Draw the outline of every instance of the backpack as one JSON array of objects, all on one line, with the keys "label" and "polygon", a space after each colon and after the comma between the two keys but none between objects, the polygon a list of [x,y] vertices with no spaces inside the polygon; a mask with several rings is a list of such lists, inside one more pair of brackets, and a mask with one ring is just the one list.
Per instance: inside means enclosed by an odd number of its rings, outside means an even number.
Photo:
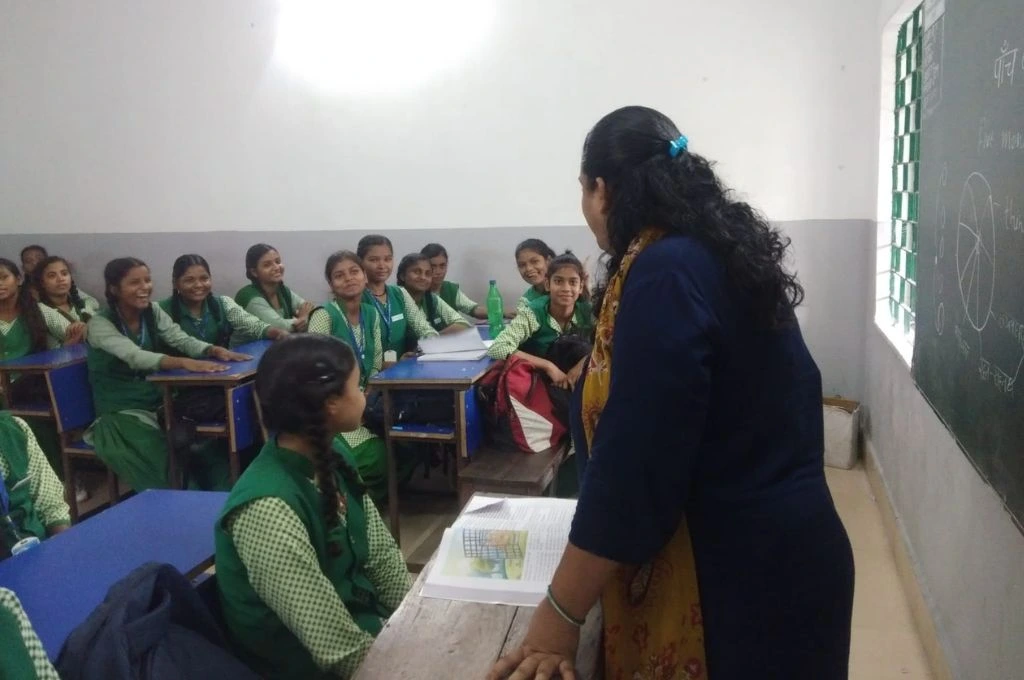
[{"label": "backpack", "polygon": [[55,664],[63,680],[155,680],[188,678],[192,680],[255,680],[259,677],[228,651],[224,636],[212,615],[188,580],[171,565],[148,563],[136,569],[111,587],[104,601],[69,635]]},{"label": "backpack", "polygon": [[506,361],[494,364],[478,382],[478,396],[489,427],[489,431],[495,444],[512,446],[526,453],[539,453],[558,446],[567,435],[568,429],[565,421],[558,415],[548,391],[548,382],[546,376],[528,362],[511,355]]}]

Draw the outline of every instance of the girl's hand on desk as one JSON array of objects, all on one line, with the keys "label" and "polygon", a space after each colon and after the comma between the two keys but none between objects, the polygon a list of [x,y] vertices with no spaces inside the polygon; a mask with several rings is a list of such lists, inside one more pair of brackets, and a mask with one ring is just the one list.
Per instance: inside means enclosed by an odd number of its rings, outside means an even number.
[{"label": "girl's hand on desk", "polygon": [[574,666],[579,642],[579,629],[563,620],[547,602],[543,601],[536,610],[522,646],[500,659],[486,676],[486,680],[529,680],[535,678],[546,680],[559,676],[565,680],[577,680]]},{"label": "girl's hand on desk", "polygon": [[196,373],[217,373],[227,371],[229,367],[223,364],[209,361],[183,358],[177,368]]},{"label": "girl's hand on desk", "polygon": [[207,355],[220,361],[235,362],[251,360],[251,356],[230,351],[228,349],[218,346],[213,346],[208,350]]},{"label": "girl's hand on desk", "polygon": [[283,329],[275,327],[269,327],[267,331],[267,339],[274,341],[280,340],[286,338],[290,333]]}]

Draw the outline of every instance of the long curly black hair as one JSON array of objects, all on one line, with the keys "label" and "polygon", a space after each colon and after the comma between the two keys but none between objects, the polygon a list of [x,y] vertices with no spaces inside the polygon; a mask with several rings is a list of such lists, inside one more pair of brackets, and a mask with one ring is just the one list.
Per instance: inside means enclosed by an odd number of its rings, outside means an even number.
[{"label": "long curly black hair", "polygon": [[805,294],[795,275],[787,270],[784,261],[791,241],[770,225],[766,218],[746,203],[737,201],[716,175],[710,161],[686,150],[672,157],[669,144],[681,136],[675,124],[666,115],[647,107],[631,106],[615,110],[600,120],[587,136],[583,148],[581,172],[593,189],[599,177],[605,182],[609,200],[607,219],[610,248],[606,263],[607,277],[595,297],[598,312],[608,280],[618,269],[629,245],[644,228],[656,227],[695,238],[724,262],[728,278],[758,326],[772,328],[792,322],[795,318],[792,310],[802,302]]},{"label": "long curly black hair", "polygon": [[[326,427],[325,403],[329,397],[342,395],[352,371],[357,370],[355,355],[347,344],[331,336],[296,334],[274,343],[261,358],[256,375],[255,386],[266,428],[272,431],[301,435],[317,445],[314,467],[319,488],[322,517],[328,530],[339,525],[339,489],[334,472],[339,472],[355,493],[361,497],[365,489],[357,470],[332,448],[335,434]],[[333,556],[339,554],[343,546],[332,544],[328,548]]]}]

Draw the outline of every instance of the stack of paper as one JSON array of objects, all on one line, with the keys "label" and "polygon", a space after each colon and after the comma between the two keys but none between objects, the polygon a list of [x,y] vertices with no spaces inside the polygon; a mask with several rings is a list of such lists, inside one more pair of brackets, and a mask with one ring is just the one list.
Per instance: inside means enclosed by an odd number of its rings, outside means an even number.
[{"label": "stack of paper", "polygon": [[572,519],[576,506],[576,500],[541,498],[497,499],[477,496],[473,498],[450,529],[446,530],[434,561],[420,594],[425,597],[534,607],[542,601],[567,544]]},{"label": "stack of paper", "polygon": [[487,348],[476,329],[468,329],[462,332],[421,339],[418,344],[423,353],[418,359],[422,361],[473,361],[481,359],[486,355]]}]

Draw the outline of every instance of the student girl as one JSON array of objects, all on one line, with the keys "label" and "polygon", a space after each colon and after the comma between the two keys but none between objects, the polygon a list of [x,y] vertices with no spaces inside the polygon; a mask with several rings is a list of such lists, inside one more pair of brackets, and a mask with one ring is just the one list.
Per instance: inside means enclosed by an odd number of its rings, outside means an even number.
[{"label": "student girl", "polygon": [[357,255],[363,260],[367,277],[367,286],[363,299],[375,308],[383,325],[382,331],[385,352],[394,352],[397,358],[406,353],[409,348],[408,337],[416,341],[439,334],[431,326],[426,317],[417,306],[407,291],[400,287],[386,284],[393,270],[393,249],[390,239],[380,235],[367,235],[360,240],[357,247]]},{"label": "student girl", "polygon": [[528,283],[529,287],[517,303],[517,312],[521,311],[531,303],[547,294],[546,285],[548,266],[551,261],[557,254],[543,240],[531,238],[520,243],[515,250],[515,256],[517,267],[521,277]]},{"label": "student girl", "polygon": [[0,559],[9,556],[18,540],[31,537],[41,540],[61,532],[70,527],[70,511],[64,497],[64,487],[42,450],[32,430],[24,420],[12,416],[9,412],[0,411],[0,496],[0,519],[5,525],[0,532]]},{"label": "student girl", "polygon": [[245,256],[246,277],[252,282],[236,292],[235,301],[246,311],[272,326],[288,331],[305,332],[313,305],[290,290],[283,282],[284,269],[279,252],[268,244],[256,244],[249,248]]},{"label": "student girl", "polygon": [[58,673],[49,660],[43,645],[26,614],[15,592],[4,588],[0,588],[0,640],[4,640],[4,652],[0,657],[0,677],[30,680],[60,680]]},{"label": "student girl", "polygon": [[[51,307],[38,304],[31,291],[33,287],[23,280],[16,264],[10,260],[0,259],[0,360],[9,360],[59,347],[82,342],[85,334],[85,325],[80,323],[73,324]],[[42,376],[12,376],[9,385],[10,394],[0,394],[0,404],[49,402],[49,391]],[[53,469],[63,472],[59,435],[52,419],[30,418],[27,420]],[[84,500],[86,494],[83,490],[75,493]]]},{"label": "student girl", "polygon": [[271,325],[246,311],[229,297],[212,294],[212,279],[208,262],[200,255],[189,254],[178,257],[172,267],[172,296],[161,301],[159,305],[188,335],[214,345],[233,348],[244,343],[262,339],[276,340],[286,336],[289,332]]},{"label": "student girl", "polygon": [[561,336],[568,333],[588,335],[593,326],[591,305],[580,298],[583,294],[584,266],[570,251],[547,262],[545,287],[548,293],[520,306],[517,315],[499,335],[488,350],[488,356],[495,359],[506,359],[510,356],[515,355],[527,361],[546,373],[554,385],[568,387],[570,381],[565,372],[546,357],[554,342]]},{"label": "student girl", "polygon": [[432,243],[422,248],[421,253],[429,259],[432,279],[431,292],[437,295],[447,304],[461,313],[477,319],[487,320],[487,310],[485,306],[477,304],[462,292],[458,283],[446,280],[448,269],[449,257],[446,249],[442,244]]},{"label": "student girl", "polygon": [[336,338],[309,334],[292,336],[270,347],[260,361],[255,387],[266,426],[275,433],[235,485],[215,527],[217,585],[227,630],[242,659],[264,678],[349,678],[355,673],[387,617],[394,612],[411,586],[402,556],[357,473],[350,454],[336,435],[359,427],[365,405],[355,353]]},{"label": "student girl", "polygon": [[72,323],[51,307],[38,304],[31,291],[32,287],[22,277],[17,265],[12,261],[0,258],[0,359],[5,360],[81,342],[85,328],[72,328]]},{"label": "student girl", "polygon": [[[162,406],[162,391],[144,378],[146,374],[160,370],[179,369],[195,372],[212,373],[226,370],[226,365],[198,359],[204,357],[221,361],[240,361],[248,357],[192,337],[183,331],[151,298],[153,286],[149,267],[138,258],[117,258],[106,265],[104,275],[108,307],[89,320],[87,361],[97,418],[86,434],[87,440],[95,447],[98,457],[135,491],[168,486],[166,436],[158,421],[157,411]],[[197,479],[223,477],[210,471],[216,467],[222,469],[226,461],[193,456]],[[162,343],[187,356],[171,356],[158,351]]]},{"label": "student girl", "polygon": [[[325,268],[325,277],[332,290],[332,300],[323,307],[316,309],[310,317],[309,333],[334,337],[346,343],[354,352],[357,362],[359,388],[365,391],[368,379],[382,369],[384,348],[380,315],[372,305],[362,300],[366,285],[366,275],[363,262],[356,254],[349,251],[339,251],[329,256]],[[387,467],[385,442],[361,423],[357,428],[339,434],[350,453],[371,498],[379,502],[387,497]]]},{"label": "student girl", "polygon": [[433,329],[442,334],[462,331],[468,329],[469,325],[458,312],[431,290],[433,281],[430,260],[426,255],[419,253],[404,256],[397,269],[397,282],[410,296],[418,308],[425,316]]},{"label": "student girl", "polygon": [[20,253],[21,264],[26,277],[31,277],[37,264],[49,256],[46,249],[42,246],[33,244],[22,249]]},{"label": "student girl", "polygon": [[39,262],[33,272],[32,280],[39,303],[54,309],[71,323],[84,323],[100,309],[99,301],[78,288],[73,278],[70,264],[64,258],[57,256],[49,256]]}]

